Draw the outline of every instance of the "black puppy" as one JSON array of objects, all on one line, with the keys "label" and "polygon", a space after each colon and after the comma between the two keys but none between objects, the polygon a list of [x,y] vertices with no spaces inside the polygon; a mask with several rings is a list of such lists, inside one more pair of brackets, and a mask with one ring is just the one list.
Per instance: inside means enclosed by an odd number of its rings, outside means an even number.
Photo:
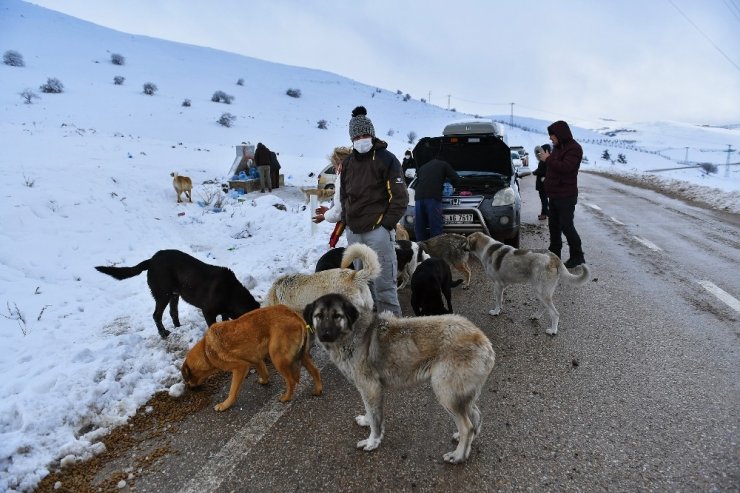
[{"label": "black puppy", "polygon": [[[336,268],[340,268],[342,259],[345,249],[344,247],[337,247],[329,250],[318,259],[314,272],[318,272]],[[413,253],[409,245],[408,249],[396,248],[396,255],[398,263],[399,278],[402,270],[409,262],[413,257]],[[350,265],[349,268],[354,269],[354,265]]]},{"label": "black puppy", "polygon": [[[440,315],[454,312],[451,301],[451,288],[460,285],[464,280],[452,281],[451,270],[449,264],[441,258],[429,258],[419,264],[413,274],[410,283],[412,292],[410,302],[416,316]],[[442,296],[446,299],[447,308],[445,308]]]},{"label": "black puppy", "polygon": [[120,280],[134,277],[146,270],[148,284],[155,301],[155,309],[153,317],[161,337],[165,338],[171,333],[163,327],[162,314],[169,303],[171,317],[176,327],[180,326],[178,311],[178,303],[180,295],[188,303],[201,309],[208,326],[216,322],[216,317],[220,314],[223,320],[238,318],[245,313],[261,307],[247,289],[238,280],[233,272],[225,267],[209,265],[183,252],[176,250],[160,250],[152,257],[132,267],[96,266],[98,271]]},{"label": "black puppy", "polygon": [[[345,249],[344,247],[337,247],[329,250],[319,258],[316,265],[315,272],[318,272],[341,267],[341,262]],[[354,269],[353,264],[348,267]]]}]

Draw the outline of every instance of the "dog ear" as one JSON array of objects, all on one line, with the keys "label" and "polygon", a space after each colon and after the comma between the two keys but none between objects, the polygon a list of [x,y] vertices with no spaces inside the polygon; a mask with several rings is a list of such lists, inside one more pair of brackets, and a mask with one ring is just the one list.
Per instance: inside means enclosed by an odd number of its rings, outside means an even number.
[{"label": "dog ear", "polygon": [[315,301],[306,305],[303,312],[303,316],[304,320],[307,324],[312,326],[313,322],[313,314]]},{"label": "dog ear", "polygon": [[184,362],[181,369],[181,373],[184,381],[189,381],[191,377],[192,376],[191,371],[187,363],[185,362]]},{"label": "dog ear", "polygon": [[350,325],[354,325],[359,317],[359,312],[355,306],[348,300],[343,300],[345,314],[350,321]]}]

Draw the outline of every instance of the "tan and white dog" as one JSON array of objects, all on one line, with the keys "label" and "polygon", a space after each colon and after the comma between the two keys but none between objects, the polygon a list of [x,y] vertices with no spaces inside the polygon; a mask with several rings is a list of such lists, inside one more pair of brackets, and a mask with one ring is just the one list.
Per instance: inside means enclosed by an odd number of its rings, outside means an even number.
[{"label": "tan and white dog", "polygon": [[480,329],[464,317],[452,315],[398,318],[388,314],[361,314],[345,296],[330,294],[319,298],[305,308],[303,318],[314,328],[319,344],[327,350],[332,361],[360,393],[366,413],[355,418],[358,425],[370,428],[370,435],[355,446],[368,452],[379,447],[384,434],[383,404],[385,391],[394,388],[405,388],[418,384],[429,383],[439,403],[453,417],[457,430],[452,438],[459,441],[455,450],[444,454],[443,459],[450,463],[463,463],[469,456],[473,439],[480,433],[481,413],[476,403],[495,362],[495,354],[490,341]]},{"label": "tan and white dog", "polygon": [[[347,297],[360,311],[369,312],[373,310],[373,301],[371,292],[368,284],[380,275],[381,269],[377,255],[374,250],[366,245],[357,243],[349,246],[345,250],[342,258],[341,267],[308,274],[301,273],[287,274],[276,279],[266,295],[263,306],[282,304],[286,305],[298,313],[303,313],[305,306],[321,296],[330,293],[340,293]],[[354,261],[359,259],[363,265],[362,270],[353,270],[348,268]]]},{"label": "tan and white dog", "polygon": [[481,262],[487,275],[492,279],[494,287],[494,307],[488,314],[497,315],[501,312],[504,290],[508,285],[526,283],[531,285],[537,298],[543,305],[542,309],[532,315],[531,319],[539,319],[547,309],[552,324],[545,332],[553,336],[558,333],[559,313],[553,303],[553,295],[560,279],[571,285],[583,285],[590,277],[590,271],[586,265],[582,263],[580,276],[571,274],[558,257],[551,252],[541,253],[523,249],[517,249],[499,242],[479,231],[468,235],[469,248]]},{"label": "tan and white dog", "polygon": [[169,175],[173,177],[173,186],[177,194],[177,202],[182,203],[181,196],[184,193],[189,202],[192,202],[191,196],[192,186],[192,181],[190,177],[184,176],[180,176],[177,172],[173,172]]},{"label": "tan and white dog", "polygon": [[315,195],[319,202],[331,200],[334,196],[334,188],[326,188],[322,189],[316,188],[305,188],[301,187],[300,190],[304,193],[305,203],[309,203],[311,195]]}]

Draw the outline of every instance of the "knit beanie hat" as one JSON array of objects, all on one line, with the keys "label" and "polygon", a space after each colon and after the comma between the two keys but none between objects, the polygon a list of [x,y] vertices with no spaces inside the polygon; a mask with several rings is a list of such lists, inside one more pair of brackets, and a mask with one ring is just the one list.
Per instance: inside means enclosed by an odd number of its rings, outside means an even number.
[{"label": "knit beanie hat", "polygon": [[371,120],[366,116],[367,112],[366,108],[362,106],[357,106],[352,112],[352,117],[349,123],[349,134],[351,139],[355,139],[357,136],[364,135],[370,135],[375,138],[375,131]]}]

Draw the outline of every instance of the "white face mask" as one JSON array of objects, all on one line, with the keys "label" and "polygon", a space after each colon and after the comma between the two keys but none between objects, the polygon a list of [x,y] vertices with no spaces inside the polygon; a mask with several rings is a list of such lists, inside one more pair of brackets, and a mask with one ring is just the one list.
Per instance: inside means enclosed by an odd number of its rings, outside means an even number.
[{"label": "white face mask", "polygon": [[354,141],[353,145],[355,150],[361,154],[369,152],[373,148],[372,138],[365,138]]}]

